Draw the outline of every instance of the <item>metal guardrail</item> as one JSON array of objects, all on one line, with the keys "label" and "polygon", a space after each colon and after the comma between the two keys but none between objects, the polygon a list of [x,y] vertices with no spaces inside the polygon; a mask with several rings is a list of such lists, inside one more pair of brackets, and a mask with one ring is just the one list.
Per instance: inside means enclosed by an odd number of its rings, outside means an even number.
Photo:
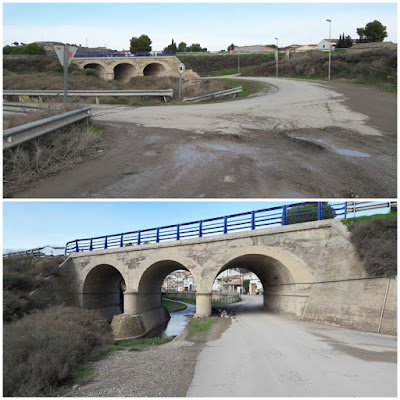
[{"label": "metal guardrail", "polygon": [[[125,96],[152,96],[163,97],[166,103],[166,97],[172,98],[174,94],[173,89],[166,89],[162,90],[68,90],[67,96],[71,97],[75,96],[86,97],[96,97],[96,103],[99,104],[98,97]],[[3,96],[32,96],[39,97],[40,101],[42,96],[63,96],[64,94],[63,88],[59,90],[3,90]]]},{"label": "metal guardrail", "polygon": [[74,57],[75,58],[83,58],[106,57],[140,57],[163,56],[174,56],[178,53],[175,52],[153,51],[145,51],[143,52],[124,53],[120,52],[94,53],[76,53]]},{"label": "metal guardrail", "polygon": [[91,106],[87,106],[82,108],[36,121],[26,124],[5,130],[3,133],[3,150],[8,149],[35,138],[60,128],[62,128],[76,122],[90,117]]},{"label": "metal guardrail", "polygon": [[3,112],[21,113],[25,113],[39,111],[43,109],[42,107],[28,104],[17,104],[3,103]]},{"label": "metal guardrail", "polygon": [[[65,254],[70,253],[112,248],[179,240],[193,238],[198,238],[220,234],[260,229],[268,227],[286,225],[295,223],[336,218],[348,218],[349,212],[353,213],[374,209],[386,209],[397,205],[397,202],[370,202],[350,203],[344,202],[325,205],[321,202],[303,202],[269,208],[203,220],[167,226],[97,237],[71,240],[65,246]],[[310,208],[301,210],[293,208],[306,205]]]},{"label": "metal guardrail", "polygon": [[217,98],[232,95],[234,98],[237,94],[242,92],[242,86],[239,87],[222,91],[215,92],[199,96],[189,98],[185,98],[184,97],[183,102],[189,101],[198,102],[196,101],[211,100]]},{"label": "metal guardrail", "polygon": [[27,250],[23,250],[19,251],[4,253],[3,258],[25,257],[33,256],[34,257],[46,257],[46,254],[41,251],[46,248],[50,248],[56,250],[64,250],[64,247],[52,246],[43,246],[41,247]]}]

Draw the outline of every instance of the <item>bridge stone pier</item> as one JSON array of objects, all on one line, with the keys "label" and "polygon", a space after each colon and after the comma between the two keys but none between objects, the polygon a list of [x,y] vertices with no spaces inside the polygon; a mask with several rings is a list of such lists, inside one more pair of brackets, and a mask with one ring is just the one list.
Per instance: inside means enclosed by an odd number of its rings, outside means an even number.
[{"label": "bridge stone pier", "polygon": [[[129,81],[130,78],[140,76],[179,77],[178,68],[180,61],[176,56],[147,56],[145,57],[84,57],[74,58],[72,62],[81,69],[89,68],[94,69],[101,78],[108,80]],[[189,68],[183,72],[183,78],[188,78],[199,77],[199,75]]]},{"label": "bridge stone pier", "polygon": [[169,319],[169,314],[161,305],[161,285],[167,275],[177,269],[186,269],[192,274],[197,287],[195,317],[206,317],[211,315],[212,286],[215,278],[227,268],[245,268],[255,273],[261,280],[264,290],[264,309],[270,312],[281,313],[307,320],[344,326],[373,332],[394,333],[396,329],[396,280],[368,277],[364,268],[349,240],[349,232],[339,219],[318,221],[201,238],[131,246],[70,254],[63,265],[73,269],[75,278],[76,298],[79,305],[96,310],[111,322],[117,338],[142,336],[151,332]]}]

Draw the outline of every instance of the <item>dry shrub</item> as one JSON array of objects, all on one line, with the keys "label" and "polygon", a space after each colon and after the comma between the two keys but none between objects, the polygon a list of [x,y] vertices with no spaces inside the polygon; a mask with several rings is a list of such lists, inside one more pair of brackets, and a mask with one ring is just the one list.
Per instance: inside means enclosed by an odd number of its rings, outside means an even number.
[{"label": "dry shrub", "polygon": [[9,323],[17,320],[21,318],[33,308],[27,296],[19,293],[14,293],[9,290],[3,290],[3,319],[4,323]]},{"label": "dry shrub", "polygon": [[[397,83],[397,52],[389,49],[382,49],[359,53],[349,51],[345,53],[332,53],[331,76],[335,79],[346,79],[362,81],[380,81],[393,83]],[[318,77],[326,78],[328,67],[328,54],[320,52],[310,52],[291,55],[289,61],[282,56],[279,61],[279,72],[280,76],[295,76]],[[244,72],[243,75],[252,76],[275,76],[275,61],[271,60],[253,68],[249,71]]]},{"label": "dry shrub", "polygon": [[397,219],[371,219],[363,221],[357,221],[350,224],[349,229],[351,233],[351,241],[355,247],[357,252],[364,264],[368,275],[372,277],[395,277],[397,274]]},{"label": "dry shrub", "polygon": [[3,152],[3,193],[4,197],[11,197],[15,192],[20,191],[27,187],[30,183],[36,181],[41,178],[52,175],[71,168],[75,165],[85,160],[99,155],[99,150],[103,148],[105,144],[105,140],[99,128],[85,122],[81,122],[70,126],[50,133]]},{"label": "dry shrub", "polygon": [[46,309],[27,316],[17,322],[4,326],[3,335],[3,396],[26,396],[30,397],[52,395],[57,387],[73,376],[73,372],[77,365],[104,351],[113,341],[110,326],[99,320],[98,315],[91,311],[76,307],[65,307],[59,306]]}]

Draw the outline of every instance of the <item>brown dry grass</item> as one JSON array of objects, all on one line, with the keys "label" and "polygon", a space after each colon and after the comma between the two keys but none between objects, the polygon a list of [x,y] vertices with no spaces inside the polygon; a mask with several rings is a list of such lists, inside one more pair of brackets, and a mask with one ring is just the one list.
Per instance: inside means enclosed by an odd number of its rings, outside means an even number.
[{"label": "brown dry grass", "polygon": [[113,342],[110,326],[99,319],[94,312],[80,308],[57,306],[31,314],[16,322],[4,326],[3,335],[3,395],[7,397],[30,396],[48,396],[54,394],[56,388],[77,374],[77,366],[83,362],[106,350]]},{"label": "brown dry grass", "polygon": [[370,219],[362,221],[356,221],[350,224],[349,229],[351,233],[351,241],[356,248],[357,252],[364,264],[368,275],[372,277],[395,277],[397,274],[397,218],[391,219]]},{"label": "brown dry grass", "polygon": [[52,175],[71,168],[75,165],[87,159],[98,156],[104,147],[106,142],[101,130],[93,125],[84,122],[72,125],[67,128],[60,129],[28,142],[22,144],[15,148],[10,149],[3,152],[3,197],[11,197],[16,192],[23,190],[31,183],[41,178]]}]

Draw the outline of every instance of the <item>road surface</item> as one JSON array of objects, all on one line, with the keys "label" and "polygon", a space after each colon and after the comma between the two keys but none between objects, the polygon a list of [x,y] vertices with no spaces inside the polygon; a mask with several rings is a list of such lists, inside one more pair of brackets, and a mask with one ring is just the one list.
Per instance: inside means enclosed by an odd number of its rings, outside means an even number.
[{"label": "road surface", "polygon": [[397,343],[395,337],[361,332],[310,323],[261,312],[262,296],[244,296],[244,301],[228,308],[234,314],[232,324],[222,335],[220,339],[208,343],[199,354],[194,376],[186,396],[193,397],[315,397],[350,397],[354,396],[377,397],[396,396],[397,371],[396,373]]},{"label": "road surface", "polygon": [[396,95],[369,88],[331,83],[319,83],[277,78],[251,78],[265,83],[270,90],[261,94],[241,100],[209,104],[161,106],[149,107],[93,106],[93,118],[96,123],[103,125],[112,143],[99,158],[79,165],[69,171],[40,181],[27,190],[18,193],[13,197],[42,198],[219,198],[342,198],[363,197],[396,198],[396,162],[397,114]]}]

